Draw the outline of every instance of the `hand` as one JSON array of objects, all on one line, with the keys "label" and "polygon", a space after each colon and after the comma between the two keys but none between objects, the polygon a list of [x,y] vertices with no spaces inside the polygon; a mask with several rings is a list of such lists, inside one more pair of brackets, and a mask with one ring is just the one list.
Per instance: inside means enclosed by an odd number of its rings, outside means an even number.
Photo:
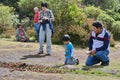
[{"label": "hand", "polygon": [[43,17],[44,20],[48,20],[50,18],[47,17]]},{"label": "hand", "polygon": [[73,59],[72,55],[70,59]]},{"label": "hand", "polygon": [[97,54],[96,53],[96,51],[95,50],[91,50],[90,54],[93,55]]},{"label": "hand", "polygon": [[40,20],[39,23],[42,23],[43,21],[44,20]]},{"label": "hand", "polygon": [[64,55],[67,56],[67,54]]}]

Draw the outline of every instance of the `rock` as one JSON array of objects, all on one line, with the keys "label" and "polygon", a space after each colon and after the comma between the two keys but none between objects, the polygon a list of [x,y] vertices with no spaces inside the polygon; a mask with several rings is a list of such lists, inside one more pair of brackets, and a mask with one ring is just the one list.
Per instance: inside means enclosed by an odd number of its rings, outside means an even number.
[{"label": "rock", "polygon": [[118,70],[114,70],[102,69],[98,69],[101,70],[103,72],[108,73],[114,75],[115,75],[120,71]]}]

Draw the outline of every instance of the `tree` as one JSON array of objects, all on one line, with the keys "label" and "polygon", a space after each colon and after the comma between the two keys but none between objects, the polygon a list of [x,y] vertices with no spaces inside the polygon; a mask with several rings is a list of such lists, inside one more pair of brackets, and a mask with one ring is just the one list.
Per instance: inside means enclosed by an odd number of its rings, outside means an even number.
[{"label": "tree", "polygon": [[12,26],[12,19],[13,11],[12,13],[13,9],[13,8],[6,6],[2,6],[4,5],[0,4],[0,33],[3,33],[5,29],[6,31],[7,27]]},{"label": "tree", "polygon": [[21,13],[20,17],[24,18],[25,17],[29,17],[31,21],[33,19],[33,15],[34,11],[33,13],[33,8],[37,6],[38,7],[41,9],[41,2],[43,1],[48,3],[48,7],[53,11],[55,17],[55,21],[54,24],[58,26],[62,26],[66,25],[66,27],[69,23],[71,26],[71,23],[76,23],[74,24],[78,23],[78,25],[82,23],[83,23],[83,21],[85,17],[83,13],[82,14],[83,10],[82,12],[81,8],[78,8],[78,3],[82,2],[80,1],[82,0],[74,0],[76,1],[72,0],[20,0],[20,2],[18,2],[20,9]]},{"label": "tree", "polygon": [[19,11],[19,8],[17,2],[20,0],[0,0],[0,4],[1,2],[2,4],[8,6],[13,7],[17,10],[15,11]]}]

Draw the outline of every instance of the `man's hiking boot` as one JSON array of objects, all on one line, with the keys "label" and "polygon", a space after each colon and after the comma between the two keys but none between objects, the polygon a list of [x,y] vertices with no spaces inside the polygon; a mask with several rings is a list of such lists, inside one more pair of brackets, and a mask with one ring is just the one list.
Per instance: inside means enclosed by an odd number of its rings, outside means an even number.
[{"label": "man's hiking boot", "polygon": [[103,61],[101,64],[101,66],[108,66],[109,65],[109,61]]}]

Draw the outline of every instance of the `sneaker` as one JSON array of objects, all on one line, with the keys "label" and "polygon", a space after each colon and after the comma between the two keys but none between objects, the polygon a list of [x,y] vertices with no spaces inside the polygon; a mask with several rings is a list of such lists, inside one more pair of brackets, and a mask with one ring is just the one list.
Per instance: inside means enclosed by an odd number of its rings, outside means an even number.
[{"label": "sneaker", "polygon": [[79,59],[76,59],[76,65],[80,64],[79,63]]},{"label": "sneaker", "polygon": [[41,51],[37,54],[43,54],[43,51]]},{"label": "sneaker", "polygon": [[103,61],[101,64],[101,66],[108,66],[109,65],[109,61]]}]

